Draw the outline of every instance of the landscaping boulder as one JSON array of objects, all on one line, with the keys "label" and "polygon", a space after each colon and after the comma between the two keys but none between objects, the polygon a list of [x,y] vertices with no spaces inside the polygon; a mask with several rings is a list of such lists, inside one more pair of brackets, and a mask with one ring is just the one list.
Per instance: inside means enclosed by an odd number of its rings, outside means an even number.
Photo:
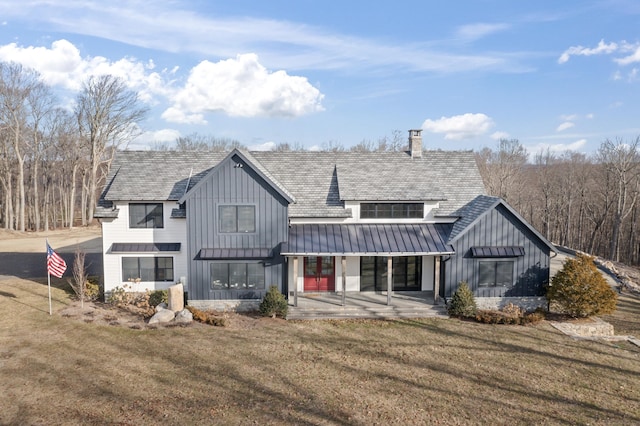
[{"label": "landscaping boulder", "polygon": [[193,317],[192,313],[188,310],[184,309],[176,313],[174,321],[177,323],[182,324],[188,324],[192,322],[193,321]]},{"label": "landscaping boulder", "polygon": [[168,309],[174,312],[178,312],[184,310],[184,288],[182,283],[180,283],[169,287],[168,292]]},{"label": "landscaping boulder", "polygon": [[175,318],[175,314],[172,310],[166,309],[161,309],[149,319],[149,324],[164,323],[166,323],[171,321]]},{"label": "landscaping boulder", "polygon": [[165,303],[163,302],[159,304],[158,304],[155,309],[155,312],[159,312],[161,310],[169,308],[167,307],[169,306]]}]

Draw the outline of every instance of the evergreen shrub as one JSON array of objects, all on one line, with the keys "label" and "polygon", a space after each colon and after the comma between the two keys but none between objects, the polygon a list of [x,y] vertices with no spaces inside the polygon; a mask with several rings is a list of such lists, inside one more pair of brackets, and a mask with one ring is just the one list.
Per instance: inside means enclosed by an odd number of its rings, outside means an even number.
[{"label": "evergreen shrub", "polygon": [[466,282],[462,281],[453,295],[448,304],[447,309],[450,316],[461,317],[475,317],[477,309],[475,298],[471,290]]},{"label": "evergreen shrub", "polygon": [[567,259],[563,267],[553,278],[551,284],[547,290],[547,300],[562,312],[574,318],[613,313],[616,309],[617,295],[614,290],[610,287],[590,256],[583,254],[579,254],[575,259]]},{"label": "evergreen shrub", "polygon": [[167,303],[168,305],[168,290],[155,290],[149,292],[149,297],[148,304],[153,307],[155,308],[157,306],[162,303]]},{"label": "evergreen shrub", "polygon": [[267,292],[259,306],[259,311],[261,315],[274,317],[279,316],[286,319],[288,308],[288,304],[283,294],[279,291],[277,287],[272,285]]}]

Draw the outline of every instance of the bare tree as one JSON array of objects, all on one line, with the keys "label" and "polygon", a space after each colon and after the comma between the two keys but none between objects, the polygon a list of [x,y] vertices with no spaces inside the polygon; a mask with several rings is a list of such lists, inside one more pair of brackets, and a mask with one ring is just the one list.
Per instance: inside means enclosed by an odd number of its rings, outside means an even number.
[{"label": "bare tree", "polygon": [[88,278],[88,274],[86,272],[85,263],[86,253],[78,248],[76,249],[72,271],[73,275],[73,279],[67,279],[68,283],[75,292],[81,303],[81,308],[84,308],[84,302]]},{"label": "bare tree", "polygon": [[109,168],[116,150],[125,145],[140,133],[140,128],[136,125],[139,121],[143,120],[147,112],[147,108],[141,105],[136,92],[129,90],[122,79],[109,75],[89,78],[83,85],[82,91],[77,98],[75,113],[82,142],[87,147],[89,154],[88,196],[87,203],[87,220],[91,222],[96,203],[98,183],[104,178],[106,170],[101,170],[102,165]]},{"label": "bare tree", "polygon": [[528,153],[522,144],[516,139],[500,139],[498,146],[498,150],[494,151],[489,148],[482,149],[476,156],[478,166],[486,188],[490,195],[499,196],[514,205],[513,198],[520,195],[523,183],[522,176],[523,171],[528,159]]},{"label": "bare tree", "polygon": [[633,212],[638,196],[638,181],[640,173],[640,155],[639,151],[640,143],[640,137],[628,144],[617,138],[615,142],[607,139],[601,145],[596,156],[607,174],[612,185],[611,189],[614,197],[612,225],[609,249],[609,259],[619,261],[619,240],[620,230],[624,220]]},{"label": "bare tree", "polygon": [[22,231],[26,229],[25,213],[26,209],[25,174],[25,163],[28,153],[28,146],[26,140],[29,129],[30,110],[27,100],[32,92],[42,85],[39,79],[39,74],[35,71],[14,63],[0,63],[0,120],[3,126],[8,132],[13,154],[16,160],[18,193],[17,203],[18,229]]}]

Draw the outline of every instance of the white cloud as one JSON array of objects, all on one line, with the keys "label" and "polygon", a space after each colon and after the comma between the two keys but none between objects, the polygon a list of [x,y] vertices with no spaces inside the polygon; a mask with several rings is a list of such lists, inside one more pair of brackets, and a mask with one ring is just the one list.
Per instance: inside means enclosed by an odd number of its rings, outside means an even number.
[{"label": "white cloud", "polygon": [[566,121],[562,123],[556,128],[556,131],[560,132],[571,128],[575,126],[575,123],[568,121]]},{"label": "white cloud", "polygon": [[492,139],[497,140],[508,139],[510,138],[510,134],[506,132],[502,131],[497,131],[490,135],[490,136]]},{"label": "white cloud", "polygon": [[588,119],[593,119],[595,118],[595,114],[593,113],[589,113],[584,116]]},{"label": "white cloud", "polygon": [[198,116],[204,112],[223,112],[228,115],[243,117],[266,116],[295,117],[323,110],[321,103],[323,95],[303,77],[289,75],[284,71],[271,72],[259,63],[257,54],[242,54],[233,59],[223,60],[215,63],[204,61],[195,66],[191,71],[185,86],[172,97],[173,106],[163,113],[163,118],[183,122],[186,117]]},{"label": "white cloud", "polygon": [[[79,0],[54,1],[32,0],[17,2],[0,2],[0,15],[15,22],[26,21],[45,32],[78,34],[115,41],[133,46],[175,53],[189,52],[201,57],[216,58],[229,58],[240,52],[259,52],[263,62],[267,67],[276,67],[289,70],[314,69],[345,69],[363,71],[376,71],[380,68],[400,69],[414,71],[456,72],[461,71],[494,70],[501,72],[529,72],[533,69],[509,52],[456,53],[437,46],[426,50],[424,43],[385,42],[378,37],[370,38],[335,32],[322,27],[283,20],[233,16],[229,17],[217,13],[211,17],[199,12],[189,2],[112,0],[107,2]],[[461,32],[469,37],[479,37],[506,28],[507,24],[477,24],[461,28]]]},{"label": "white cloud", "polygon": [[317,152],[322,151],[322,147],[319,145],[313,145],[307,149],[309,150],[307,151]]},{"label": "white cloud", "polygon": [[533,154],[534,153],[544,152],[548,151],[556,153],[560,153],[568,151],[577,151],[583,148],[587,143],[587,139],[580,139],[574,142],[565,144],[556,144],[540,143],[534,146],[527,147],[527,151]]},{"label": "white cloud", "polygon": [[567,62],[571,56],[589,56],[603,54],[609,54],[615,52],[619,47],[617,43],[613,42],[608,44],[601,40],[595,48],[589,48],[581,46],[573,46],[564,51],[559,58],[558,63],[562,64]]},{"label": "white cloud", "polygon": [[187,124],[207,124],[207,122],[204,118],[202,114],[187,114],[178,108],[170,107],[161,114],[161,118],[169,122]]},{"label": "white cloud", "polygon": [[276,147],[276,143],[271,141],[260,144],[252,145],[248,146],[249,151],[271,151],[275,149]]},{"label": "white cloud", "polygon": [[476,23],[462,26],[457,29],[456,34],[458,37],[470,40],[475,40],[508,29],[510,25],[503,23],[496,24],[480,23]]},{"label": "white cloud", "polygon": [[566,114],[564,115],[560,115],[560,119],[564,121],[573,121],[579,118],[578,114]]},{"label": "white cloud", "polygon": [[614,59],[614,61],[620,65],[627,65],[633,63],[640,62],[640,43],[635,45],[627,45],[628,49],[632,50],[632,54],[622,58]]},{"label": "white cloud", "polygon": [[485,114],[479,113],[466,113],[466,114],[449,117],[442,117],[437,120],[426,119],[422,126],[423,129],[435,133],[444,133],[447,140],[456,140],[469,139],[484,134],[494,126],[493,120]]},{"label": "white cloud", "polygon": [[148,131],[144,132],[129,144],[128,149],[136,149],[141,150],[148,149],[154,145],[154,144],[171,143],[175,142],[177,138],[181,136],[181,134],[178,130],[172,129],[162,129],[155,131]]},{"label": "white cloud", "polygon": [[152,71],[155,67],[152,61],[143,63],[133,58],[123,58],[113,62],[104,57],[82,57],[78,48],[72,42],[63,39],[52,42],[51,47],[33,46],[20,46],[15,43],[0,45],[0,61],[15,62],[38,71],[44,83],[73,91],[79,91],[83,82],[91,75],[103,75],[110,74],[123,79],[129,87],[137,91],[140,99],[146,102],[152,102],[156,94],[167,96],[171,91],[171,85],[162,74],[169,74],[168,70],[157,73]]}]

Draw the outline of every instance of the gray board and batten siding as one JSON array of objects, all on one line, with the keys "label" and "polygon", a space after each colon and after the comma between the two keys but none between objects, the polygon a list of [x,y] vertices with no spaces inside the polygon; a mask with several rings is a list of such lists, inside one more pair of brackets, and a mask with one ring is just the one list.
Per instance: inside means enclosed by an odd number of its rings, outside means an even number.
[{"label": "gray board and batten siding", "polygon": [[[286,272],[284,259],[280,254],[280,243],[287,240],[288,229],[287,210],[290,200],[258,171],[245,156],[235,153],[224,160],[212,170],[180,200],[186,202],[187,217],[189,270],[190,281],[189,288],[189,298],[193,300],[222,300],[261,299],[270,285],[275,285],[282,291],[287,291],[283,288]],[[243,253],[247,250],[256,250],[263,253],[268,253],[270,257],[262,259],[225,259],[224,263],[237,263],[258,262],[263,263],[265,268],[265,288],[257,290],[238,290],[234,289],[214,290],[211,284],[211,265],[214,261],[205,254],[212,250],[231,249],[230,253]],[[221,233],[219,229],[219,205],[255,205],[255,232],[241,233]]]},{"label": "gray board and batten siding", "polygon": [[[477,297],[522,297],[543,295],[549,278],[551,244],[524,223],[518,214],[501,201],[496,201],[450,241],[456,253],[453,257],[446,257],[442,263],[444,286],[441,290],[443,295],[449,299],[462,281],[466,281]],[[509,254],[503,258],[514,263],[513,280],[511,286],[499,286],[479,287],[479,262],[501,260],[495,255],[502,250],[497,248],[506,248]],[[485,255],[479,254],[492,247],[496,248]],[[474,246],[483,250],[473,250]]]}]

